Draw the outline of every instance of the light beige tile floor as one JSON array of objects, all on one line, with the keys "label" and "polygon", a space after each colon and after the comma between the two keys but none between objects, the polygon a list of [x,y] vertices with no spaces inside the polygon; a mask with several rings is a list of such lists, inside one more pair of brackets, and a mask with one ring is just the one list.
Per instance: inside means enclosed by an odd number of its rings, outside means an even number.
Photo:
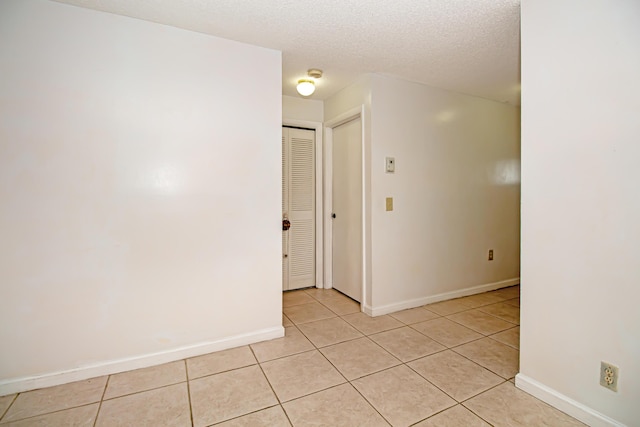
[{"label": "light beige tile floor", "polygon": [[571,426],[583,424],[514,387],[513,378],[518,371],[519,347],[519,287],[516,286],[372,318],[360,312],[358,304],[334,290],[311,289],[288,292],[283,295],[283,322],[286,337],[157,366],[55,387],[0,397],[0,426],[85,426],[90,427],[129,426],[348,426],[438,426],[442,427],[525,426]]}]

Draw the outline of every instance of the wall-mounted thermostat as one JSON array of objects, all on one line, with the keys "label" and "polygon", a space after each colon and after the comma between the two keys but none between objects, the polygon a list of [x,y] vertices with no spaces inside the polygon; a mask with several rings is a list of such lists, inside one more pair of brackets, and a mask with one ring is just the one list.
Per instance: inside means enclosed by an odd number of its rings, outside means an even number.
[{"label": "wall-mounted thermostat", "polygon": [[392,157],[386,157],[386,172],[389,173],[394,173],[395,171],[395,159]]}]

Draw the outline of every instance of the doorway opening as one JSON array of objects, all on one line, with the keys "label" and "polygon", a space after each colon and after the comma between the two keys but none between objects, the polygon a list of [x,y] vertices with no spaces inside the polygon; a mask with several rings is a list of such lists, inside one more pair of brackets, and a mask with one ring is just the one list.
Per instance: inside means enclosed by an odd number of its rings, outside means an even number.
[{"label": "doorway opening", "polygon": [[332,232],[332,287],[355,300],[361,303],[362,297],[362,154],[361,140],[362,135],[360,116],[332,128],[332,210],[331,214]]},{"label": "doorway opening", "polygon": [[366,311],[367,301],[367,269],[365,253],[366,243],[365,191],[364,168],[364,106],[348,111],[325,123],[325,161],[324,194],[325,201],[324,268],[325,284],[327,288],[334,288],[360,303],[361,311]]},{"label": "doorway opening", "polygon": [[284,126],[282,130],[282,255],[283,291],[305,288],[316,285],[316,261],[315,170],[315,130]]}]

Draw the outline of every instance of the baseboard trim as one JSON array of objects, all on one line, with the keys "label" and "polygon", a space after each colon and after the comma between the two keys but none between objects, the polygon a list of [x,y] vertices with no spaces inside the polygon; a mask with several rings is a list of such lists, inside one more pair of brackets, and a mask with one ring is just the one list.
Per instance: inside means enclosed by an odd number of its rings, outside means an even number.
[{"label": "baseboard trim", "polygon": [[54,386],[101,376],[114,374],[127,371],[161,364],[202,355],[218,351],[282,337],[284,336],[284,329],[281,325],[248,333],[168,350],[134,357],[108,361],[73,369],[43,374],[35,376],[4,380],[0,381],[0,396],[42,388]]},{"label": "baseboard trim", "polygon": [[520,277],[514,278],[492,283],[480,285],[426,297],[403,301],[378,307],[365,306],[363,311],[373,317],[384,315],[406,309],[408,309],[446,300],[477,294],[515,285],[520,284]]},{"label": "baseboard trim", "polygon": [[625,425],[615,420],[564,395],[525,375],[518,373],[515,379],[516,387],[541,400],[567,414],[592,427],[626,427]]},{"label": "baseboard trim", "polygon": [[373,310],[371,306],[363,304],[362,307],[362,311],[366,314],[372,317],[374,316],[373,314]]}]

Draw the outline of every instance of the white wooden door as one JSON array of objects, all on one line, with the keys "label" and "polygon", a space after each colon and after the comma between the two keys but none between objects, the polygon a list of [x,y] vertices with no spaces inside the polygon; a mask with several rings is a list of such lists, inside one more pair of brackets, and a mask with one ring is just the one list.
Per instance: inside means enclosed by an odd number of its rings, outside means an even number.
[{"label": "white wooden door", "polygon": [[283,152],[282,208],[283,218],[289,221],[291,225],[288,231],[283,231],[283,290],[289,290],[315,286],[315,161],[315,131],[283,127],[283,135],[282,142]]},{"label": "white wooden door", "polygon": [[333,287],[343,293],[361,303],[362,293],[362,163],[361,140],[361,119],[357,118],[333,129],[332,163],[333,167],[332,180],[332,276]]}]

